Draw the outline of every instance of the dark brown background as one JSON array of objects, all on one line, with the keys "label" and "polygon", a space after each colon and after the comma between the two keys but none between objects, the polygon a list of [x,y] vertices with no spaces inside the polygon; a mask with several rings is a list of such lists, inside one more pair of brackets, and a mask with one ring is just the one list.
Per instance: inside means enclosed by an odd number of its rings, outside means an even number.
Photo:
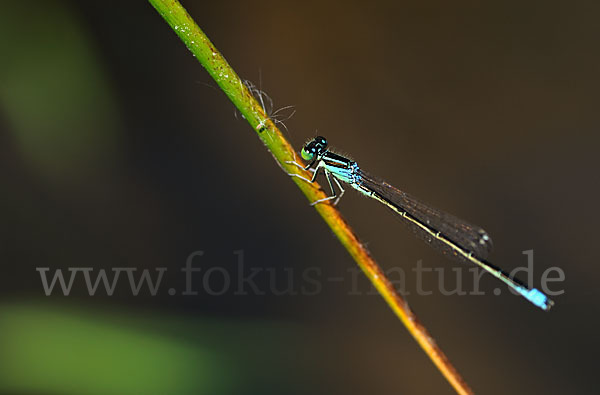
[{"label": "dark brown background", "polygon": [[[117,327],[183,341],[191,347],[214,347],[214,359],[227,358],[235,367],[215,372],[217,393],[451,393],[451,389],[378,295],[350,296],[348,272],[355,265],[298,191],[275,164],[247,124],[234,116],[233,106],[149,4],[142,2],[62,2],[4,3],[0,26],[0,134],[2,246],[2,302],[5,321],[13,317],[5,311],[31,307],[106,317]],[[596,386],[598,307],[598,184],[599,7],[592,1],[396,2],[187,2],[183,4],[241,77],[259,83],[279,107],[293,104],[298,112],[286,122],[296,149],[317,132],[372,172],[429,203],[485,227],[496,245],[492,260],[508,270],[526,264],[524,250],[535,250],[535,285],[546,268],[560,267],[567,275],[554,310],[545,314],[516,296],[491,294],[499,284],[486,276],[481,285],[487,296],[417,296],[411,270],[420,259],[426,267],[445,268],[457,267],[412,237],[385,209],[348,191],[339,207],[384,268],[402,267],[407,273],[408,302],[477,393],[592,393]],[[345,283],[326,282],[317,296],[176,296],[134,296],[120,288],[113,297],[88,296],[77,285],[71,297],[44,297],[36,267],[166,267],[175,274],[194,250],[206,253],[199,265],[231,268],[241,248],[246,267],[300,273],[307,267],[320,267],[324,278],[347,276]],[[12,379],[0,391],[28,393],[79,393],[70,387],[21,386],[11,373]],[[187,375],[189,392],[203,392],[202,377]],[[436,290],[436,278],[428,275],[424,288]],[[6,331],[2,342],[13,342]],[[369,288],[360,277],[359,288]]]}]

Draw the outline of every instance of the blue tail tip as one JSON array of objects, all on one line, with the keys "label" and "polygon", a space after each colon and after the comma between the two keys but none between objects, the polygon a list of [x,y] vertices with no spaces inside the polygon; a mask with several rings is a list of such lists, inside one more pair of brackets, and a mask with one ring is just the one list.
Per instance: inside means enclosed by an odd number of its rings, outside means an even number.
[{"label": "blue tail tip", "polygon": [[548,298],[545,294],[537,289],[534,288],[529,290],[523,290],[522,295],[535,305],[546,311],[550,310],[554,303],[553,301]]}]

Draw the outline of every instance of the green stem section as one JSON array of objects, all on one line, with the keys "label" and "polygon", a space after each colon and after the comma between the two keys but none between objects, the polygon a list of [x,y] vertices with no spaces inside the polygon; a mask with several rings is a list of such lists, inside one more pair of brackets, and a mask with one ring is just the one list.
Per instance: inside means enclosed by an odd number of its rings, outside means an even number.
[{"label": "green stem section", "polygon": [[[270,151],[281,164],[291,172],[297,172],[297,168],[284,163],[294,159],[293,149],[273,123],[239,77],[221,54],[197,25],[178,1],[156,0],[148,0],[171,27],[220,87],[255,131]],[[315,188],[305,185],[303,190],[308,191]]]},{"label": "green stem section", "polygon": [[[311,174],[287,162],[296,160],[293,148],[276,126],[269,118],[255,98],[225,59],[177,0],[148,0],[171,27],[226,94],[254,130],[278,163],[286,172],[297,174],[305,178],[311,178]],[[419,322],[404,299],[398,294],[388,279],[335,207],[330,204],[317,204],[315,208],[389,305],[438,368],[458,393],[465,394],[473,393],[427,331]],[[312,184],[297,177],[290,177],[311,202],[326,197],[325,193],[316,183]]]}]

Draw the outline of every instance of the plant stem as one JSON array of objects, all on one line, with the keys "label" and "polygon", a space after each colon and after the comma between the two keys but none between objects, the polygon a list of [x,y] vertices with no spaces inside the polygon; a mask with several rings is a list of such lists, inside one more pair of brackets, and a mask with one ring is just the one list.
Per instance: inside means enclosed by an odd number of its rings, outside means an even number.
[{"label": "plant stem", "polygon": [[[171,27],[217,83],[256,132],[261,140],[285,172],[298,174],[309,179],[311,174],[287,162],[296,160],[292,146],[265,113],[264,110],[224,58],[177,0],[148,0]],[[330,204],[317,204],[315,208],[356,262],[415,339],[458,393],[463,394],[471,394],[471,390],[408,306],[407,302],[401,297],[336,208]],[[316,184],[309,183],[296,177],[290,177],[311,202],[326,197],[322,189]]]}]

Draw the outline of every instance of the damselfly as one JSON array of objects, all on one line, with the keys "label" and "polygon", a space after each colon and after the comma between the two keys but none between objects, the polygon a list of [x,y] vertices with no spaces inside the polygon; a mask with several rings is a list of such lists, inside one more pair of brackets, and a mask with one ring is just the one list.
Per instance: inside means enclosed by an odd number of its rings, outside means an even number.
[{"label": "damselfly", "polygon": [[[309,181],[313,183],[322,168],[333,195],[315,202],[313,204],[332,200],[335,205],[345,192],[340,182],[347,184],[361,193],[380,202],[396,213],[412,229],[415,234],[436,249],[460,261],[473,263],[502,281],[533,304],[547,311],[552,307],[553,303],[545,294],[534,288],[530,289],[522,282],[509,276],[506,272],[486,261],[492,247],[492,241],[488,234],[481,228],[470,224],[451,215],[430,207],[382,180],[372,176],[360,169],[357,163],[345,157],[330,151],[326,138],[319,136],[309,141],[301,151],[301,157],[310,163],[304,169],[309,170],[315,164],[313,178]],[[339,193],[335,191],[334,184],[338,187]]]}]

